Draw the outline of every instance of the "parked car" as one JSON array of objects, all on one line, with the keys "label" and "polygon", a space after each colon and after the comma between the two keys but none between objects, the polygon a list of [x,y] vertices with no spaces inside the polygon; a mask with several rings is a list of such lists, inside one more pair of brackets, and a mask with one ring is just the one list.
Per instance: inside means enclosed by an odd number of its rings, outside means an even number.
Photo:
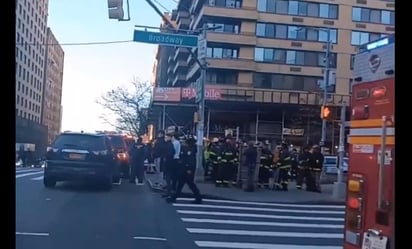
[{"label": "parked car", "polygon": [[[323,169],[321,177],[321,182],[324,183],[332,183],[336,181],[337,181],[337,179],[338,167],[337,169],[338,160],[337,156],[325,156],[324,159]],[[349,159],[345,156],[343,163],[343,175],[344,181],[345,181],[348,170],[349,164]]]},{"label": "parked car", "polygon": [[58,181],[86,180],[84,181],[95,180],[102,185],[105,189],[110,190],[113,182],[119,182],[120,174],[115,154],[111,148],[110,143],[107,137],[103,135],[90,134],[86,133],[70,133],[61,133],[55,140],[50,147],[47,148],[46,159],[44,171],[44,187],[49,188],[54,187]]},{"label": "parked car", "polygon": [[121,174],[124,178],[128,178],[129,176],[130,169],[129,160],[130,156],[129,158],[128,146],[125,140],[125,137],[121,135],[107,135],[108,138],[113,152],[116,156],[117,161],[120,167],[120,170]]}]

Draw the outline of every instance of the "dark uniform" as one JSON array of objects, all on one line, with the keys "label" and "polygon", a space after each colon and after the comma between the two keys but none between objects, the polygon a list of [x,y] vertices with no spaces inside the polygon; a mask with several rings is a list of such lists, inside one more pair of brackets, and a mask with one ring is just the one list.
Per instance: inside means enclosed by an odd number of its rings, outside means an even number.
[{"label": "dark uniform", "polygon": [[263,187],[268,187],[269,181],[269,177],[270,179],[272,172],[271,174],[272,168],[271,170],[273,159],[273,155],[271,151],[266,147],[268,146],[264,146],[261,151],[260,159],[259,176],[259,184]]},{"label": "dark uniform", "polygon": [[236,184],[236,177],[238,165],[238,157],[239,157],[237,149],[229,142],[226,142],[222,149],[221,154],[221,158],[220,171],[218,171],[218,176],[217,180],[220,180],[224,185],[235,184]]},{"label": "dark uniform", "polygon": [[286,144],[283,144],[282,150],[280,151],[279,160],[277,164],[277,166],[279,170],[278,180],[276,184],[276,189],[281,190],[279,189],[286,191],[288,190],[288,186],[289,172],[291,169],[291,154],[288,149]]},{"label": "dark uniform", "polygon": [[309,148],[307,147],[305,147],[298,157],[298,165],[296,183],[296,188],[298,189],[302,189],[302,186],[305,179],[307,182],[308,169],[308,165],[311,154],[310,155]]},{"label": "dark uniform", "polygon": [[187,184],[193,193],[195,198],[195,203],[200,204],[202,200],[200,192],[198,188],[194,182],[194,176],[196,168],[196,156],[197,150],[194,138],[189,138],[184,146],[182,146],[180,156],[180,162],[181,162],[178,166],[178,182],[176,192],[166,200],[169,202],[175,202],[180,195],[185,184]]},{"label": "dark uniform", "polygon": [[245,159],[245,164],[247,168],[247,185],[245,191],[249,192],[253,192],[254,190],[254,179],[256,166],[257,156],[257,151],[253,144],[253,142],[249,142],[247,147],[243,153],[243,155]]},{"label": "dark uniform", "polygon": [[324,158],[323,154],[319,151],[319,146],[314,146],[308,163],[309,165],[309,175],[307,183],[307,190],[310,191],[317,192],[321,192],[320,181],[320,177],[322,170],[323,166]]}]

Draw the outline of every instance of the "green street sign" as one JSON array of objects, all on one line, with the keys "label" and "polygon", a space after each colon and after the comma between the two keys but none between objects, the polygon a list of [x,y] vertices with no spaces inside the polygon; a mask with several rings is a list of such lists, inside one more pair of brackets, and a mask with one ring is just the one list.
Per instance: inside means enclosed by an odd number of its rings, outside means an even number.
[{"label": "green street sign", "polygon": [[134,30],[134,34],[133,41],[138,42],[154,44],[162,45],[166,46],[181,47],[193,48],[198,46],[198,37],[194,35],[171,34],[167,33],[151,32],[148,31]]}]

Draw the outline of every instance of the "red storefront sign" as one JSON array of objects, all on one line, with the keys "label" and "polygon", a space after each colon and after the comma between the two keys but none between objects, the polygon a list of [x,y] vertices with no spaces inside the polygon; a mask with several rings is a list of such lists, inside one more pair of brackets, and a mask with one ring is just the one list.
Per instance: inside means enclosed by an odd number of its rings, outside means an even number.
[{"label": "red storefront sign", "polygon": [[[205,99],[208,100],[219,100],[222,98],[220,89],[215,87],[206,86],[205,91]],[[196,90],[197,89],[189,87],[191,88],[182,88],[182,99],[185,100],[191,100],[196,98]]]}]

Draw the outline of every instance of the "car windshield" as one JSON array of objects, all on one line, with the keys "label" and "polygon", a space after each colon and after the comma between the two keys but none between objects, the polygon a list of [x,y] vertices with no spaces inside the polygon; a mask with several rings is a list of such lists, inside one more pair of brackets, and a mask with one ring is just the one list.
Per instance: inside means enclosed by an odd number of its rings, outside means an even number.
[{"label": "car windshield", "polygon": [[125,146],[125,144],[123,140],[120,136],[109,136],[109,138],[111,145],[115,148],[124,148]]},{"label": "car windshield", "polygon": [[97,151],[106,149],[105,148],[105,144],[104,137],[102,136],[87,135],[79,134],[62,134],[56,139],[53,145],[53,147],[61,148],[66,147],[71,147],[84,149]]}]

